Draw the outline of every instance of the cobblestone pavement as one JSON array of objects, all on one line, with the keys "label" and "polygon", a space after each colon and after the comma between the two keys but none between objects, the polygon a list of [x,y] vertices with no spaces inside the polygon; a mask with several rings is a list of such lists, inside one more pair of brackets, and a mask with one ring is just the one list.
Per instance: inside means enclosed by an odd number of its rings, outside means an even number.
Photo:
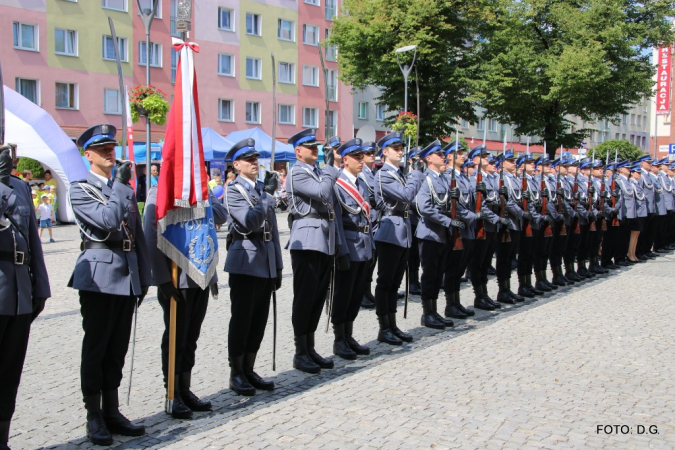
[{"label": "cobblestone pavement", "polygon": [[[376,342],[377,322],[373,311],[361,311],[355,326],[355,338],[371,347],[372,355],[349,362],[336,359],[336,368],[311,376],[292,369],[293,340],[290,316],[292,298],[289,253],[284,251],[286,274],[279,298],[277,372],[271,370],[272,327],[271,318],[259,357],[258,372],[276,381],[277,390],[250,398],[236,396],[229,390],[226,339],[230,314],[226,274],[220,272],[220,299],[212,299],[202,331],[193,378],[194,392],[214,402],[213,413],[196,413],[194,421],[175,421],[163,412],[164,397],[159,348],[163,329],[161,309],[152,290],[140,310],[131,403],[121,409],[128,417],[146,425],[149,434],[140,438],[114,437],[117,448],[441,448],[675,448],[675,342],[675,295],[669,285],[675,259],[671,254],[545,297],[490,313],[479,311],[473,320],[459,321],[452,331],[431,330],[418,326],[421,309],[418,296],[412,298],[408,318],[399,322],[415,336],[414,343],[395,348]],[[78,252],[79,239],[75,226],[55,227],[56,243],[44,245],[53,294],[40,318],[34,323],[9,444],[14,448],[91,448],[84,436],[84,412],[79,385],[79,362],[82,333],[77,292],[66,287]],[[317,337],[317,350],[330,355],[333,335],[323,333],[324,316]],[[628,434],[616,433],[597,432],[598,425],[628,425]],[[473,301],[469,285],[461,291],[465,306]],[[224,265],[224,236],[220,233],[220,266]],[[126,392],[130,364],[128,359],[121,391]],[[283,244],[288,236],[284,219],[280,218]],[[498,287],[491,279],[488,290],[495,295]]]}]

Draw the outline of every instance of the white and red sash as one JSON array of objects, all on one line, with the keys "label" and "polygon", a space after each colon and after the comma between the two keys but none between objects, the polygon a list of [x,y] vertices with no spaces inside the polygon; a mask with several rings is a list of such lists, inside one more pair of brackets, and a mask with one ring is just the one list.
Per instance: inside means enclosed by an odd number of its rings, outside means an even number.
[{"label": "white and red sash", "polygon": [[347,181],[341,178],[336,179],[336,184],[344,190],[352,199],[358,203],[361,208],[361,210],[366,218],[370,219],[370,205],[363,197],[357,189]]}]

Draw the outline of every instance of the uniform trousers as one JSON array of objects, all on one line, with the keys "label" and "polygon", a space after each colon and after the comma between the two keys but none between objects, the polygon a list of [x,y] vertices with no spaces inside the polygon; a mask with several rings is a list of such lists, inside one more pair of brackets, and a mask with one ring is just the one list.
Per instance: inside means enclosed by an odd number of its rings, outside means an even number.
[{"label": "uniform trousers", "polygon": [[538,230],[532,229],[532,236],[526,236],[525,230],[520,230],[520,243],[518,249],[517,271],[518,277],[532,274],[534,255],[533,246],[534,236]]},{"label": "uniform trousers", "polygon": [[442,283],[449,247],[447,243],[441,243],[431,240],[419,239],[419,251],[422,270],[421,281],[421,300],[428,300],[438,299],[438,297]]},{"label": "uniform trousers", "polygon": [[675,243],[675,211],[668,211],[667,228],[668,232],[667,236],[668,242],[666,243],[671,244]]},{"label": "uniform trousers", "polygon": [[294,294],[293,298],[292,321],[295,336],[302,336],[316,332],[329,286],[330,272],[333,267],[333,256],[317,251],[309,250],[291,250],[291,262],[293,273],[293,288]]},{"label": "uniform trousers", "polygon": [[551,244],[551,248],[549,256],[550,265],[552,268],[562,266],[563,253],[564,253],[567,243],[568,235],[570,230],[565,223],[565,228],[566,234],[561,236],[560,232],[561,232],[563,223],[559,222],[556,222],[552,225],[553,229],[553,235]]},{"label": "uniform trousers", "polygon": [[598,218],[596,221],[596,232],[590,232],[589,241],[589,252],[588,256],[596,258],[599,256],[600,249],[601,243],[605,234],[602,230],[602,226],[604,222],[604,219]]},{"label": "uniform trousers", "polygon": [[[553,237],[551,236],[546,237],[544,229],[543,228],[538,230],[533,230],[533,255],[534,253],[533,266],[535,272],[544,271],[546,270],[553,243]],[[554,230],[554,224],[550,224],[552,234]]]},{"label": "uniform trousers", "polygon": [[579,242],[578,242],[576,251],[577,262],[582,262],[588,259],[590,253],[590,249],[591,235],[595,233],[590,231],[590,222],[580,226]]},{"label": "uniform trousers", "polygon": [[511,262],[515,253],[515,249],[519,246],[520,240],[520,230],[509,230],[510,241],[504,242],[502,237],[504,233],[499,233],[497,236],[496,253],[496,272],[498,280],[507,280],[511,278],[512,266]]},{"label": "uniform trousers", "polygon": [[[230,273],[228,282],[230,287],[231,311],[228,338],[228,354],[231,359],[248,353],[257,353],[263,338],[268,318],[270,301],[276,280],[272,278],[264,278],[240,274]],[[321,309],[319,306],[319,315]]]},{"label": "uniform trousers", "polygon": [[16,399],[29,339],[32,314],[23,314],[15,316],[0,316],[0,421],[10,421],[15,411]]},{"label": "uniform trousers", "polygon": [[602,241],[601,258],[601,262],[602,266],[612,264],[612,260],[616,252],[617,240],[619,232],[619,226],[612,226],[612,219],[606,221],[607,226],[607,230],[603,232]]},{"label": "uniform trousers", "polygon": [[[185,301],[177,301],[176,319],[175,373],[179,374],[191,371],[195,364],[195,355],[197,347],[197,341],[200,335],[201,327],[207,311],[209,296],[209,290],[203,290],[199,288],[180,289]],[[168,378],[169,335],[170,321],[170,300],[158,289],[158,301],[163,310],[163,316],[165,327],[161,342],[162,368],[165,384]]]},{"label": "uniform trousers", "polygon": [[366,261],[350,261],[350,266],[348,270],[342,271],[336,271],[335,282],[335,290],[331,320],[332,323],[337,325],[349,322],[354,322],[358,314],[363,296],[366,288],[370,271],[371,260]]},{"label": "uniform trousers", "polygon": [[376,246],[378,254],[378,272],[375,296],[376,310],[377,316],[383,316],[392,313],[396,313],[397,303],[398,297],[397,292],[403,278],[408,263],[409,253],[411,249],[384,242],[376,241]]},{"label": "uniform trousers", "polygon": [[132,323],[137,296],[123,296],[85,291],[79,291],[84,338],[82,344],[81,375],[81,387],[84,396],[95,395],[103,391],[110,391],[118,389],[122,380],[125,357],[128,349]]},{"label": "uniform trousers", "polygon": [[624,218],[620,223],[619,229],[617,235],[614,257],[614,261],[618,262],[626,260],[629,247],[630,243],[631,227],[632,226],[631,222],[638,219],[632,219]]},{"label": "uniform trousers", "polygon": [[667,227],[669,223],[667,215],[656,216],[656,229],[654,241],[654,249],[661,249],[668,245],[667,240],[667,235],[668,231]]},{"label": "uniform trousers", "polygon": [[469,258],[474,244],[474,239],[468,239],[462,238],[463,250],[456,250],[452,249],[452,239],[448,246],[449,250],[447,256],[447,261],[445,267],[444,291],[448,294],[460,291],[461,285],[461,279],[465,272],[469,262]]},{"label": "uniform trousers", "polygon": [[636,255],[642,255],[651,252],[654,241],[655,227],[656,227],[657,217],[655,213],[649,213],[646,220],[644,230],[640,234],[638,238],[637,248]]},{"label": "uniform trousers", "polygon": [[415,237],[416,229],[415,225],[412,229],[412,239],[411,248],[410,248],[408,265],[409,269],[409,278],[410,282],[419,282],[419,270],[421,262],[420,256],[419,245],[419,239]]},{"label": "uniform trousers", "polygon": [[[566,265],[570,265],[574,263],[577,254],[581,239],[581,231],[577,232],[574,232],[574,227],[573,225],[567,228],[568,235],[566,248],[563,253],[563,260]],[[580,225],[580,230],[582,228]]]},{"label": "uniform trousers", "polygon": [[474,240],[472,252],[470,256],[469,267],[471,278],[471,282],[474,287],[487,284],[488,280],[488,276],[487,272],[491,264],[492,255],[496,246],[496,232],[490,232],[486,231],[486,239],[476,239]]}]

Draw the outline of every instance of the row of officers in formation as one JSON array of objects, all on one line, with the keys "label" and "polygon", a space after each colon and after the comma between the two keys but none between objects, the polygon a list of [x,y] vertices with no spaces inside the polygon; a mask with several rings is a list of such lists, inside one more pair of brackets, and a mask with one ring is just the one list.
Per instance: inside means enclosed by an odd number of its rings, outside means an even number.
[{"label": "row of officers in formation", "polygon": [[[637,162],[618,162],[604,166],[599,160],[517,156],[509,148],[494,159],[482,144],[471,150],[436,140],[405,161],[402,134],[393,131],[375,143],[333,138],[323,147],[324,168],[317,167],[319,143],[312,128],[290,137],[297,159],[285,181],[290,203],[290,238],[285,247],[290,250],[293,279],[292,323],[295,337],[294,368],[313,374],[334,366],[333,360],[317,353],[315,335],[326,301],[334,333],[333,354],[350,361],[371,351],[352,337],[361,302],[373,301],[379,326],[377,341],[397,346],[414,339],[396,323],[399,289],[405,277],[406,309],[408,290],[422,297],[421,325],[441,330],[475,314],[474,309],[493,310],[632,264],[636,264],[675,248],[675,166],[643,156]],[[211,405],[190,391],[196,348],[211,292],[217,289],[217,275],[204,290],[182,272],[176,288],[170,276],[171,261],[157,249],[156,188],[151,190],[142,219],[130,183],[132,163],[115,164],[115,126],[104,124],[87,129],[78,141],[92,167],[86,179],[73,183],[68,195],[82,235],[81,253],[68,285],[78,291],[84,332],[81,357],[81,381],[88,439],[99,445],[111,445],[113,434],[141,436],[145,427],[131,422],[120,412],[118,395],[134,314],[152,284],[156,286],[166,325],[161,345],[163,376],[167,384],[170,298],[177,299],[175,398],[170,412],[175,418],[190,419],[195,411],[210,411]],[[214,224],[229,224],[225,270],[229,275],[231,314],[228,337],[231,389],[243,396],[274,389],[274,383],[258,375],[254,368],[267,323],[271,295],[281,287],[283,263],[275,209],[274,176],[258,181],[258,156],[253,139],[238,142],[227,154],[239,175],[226,188],[223,205],[212,198]],[[0,152],[0,437],[0,450],[6,448],[31,325],[51,293],[27,185],[11,175],[12,161],[8,147]],[[465,272],[474,288],[473,309],[463,306],[459,288]],[[487,280],[493,269],[500,288],[494,300],[488,293]],[[511,288],[511,273],[516,266],[518,289]],[[373,167],[377,153],[384,163],[378,171]],[[439,313],[438,298],[444,290],[444,307]],[[546,279],[549,264],[554,276]],[[496,253],[496,270],[490,264]]]}]

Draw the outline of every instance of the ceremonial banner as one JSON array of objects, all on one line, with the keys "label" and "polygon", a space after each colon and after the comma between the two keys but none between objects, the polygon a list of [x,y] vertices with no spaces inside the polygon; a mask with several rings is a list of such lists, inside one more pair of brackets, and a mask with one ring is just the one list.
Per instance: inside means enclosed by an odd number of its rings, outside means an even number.
[{"label": "ceremonial banner", "polygon": [[218,250],[216,232],[213,220],[212,208],[209,202],[208,190],[201,135],[197,83],[193,57],[195,52],[200,52],[197,44],[183,41],[173,38],[173,47],[179,54],[176,76],[176,89],[168,120],[164,146],[162,151],[163,163],[157,189],[158,248],[172,260],[194,281],[203,289],[206,289],[217,267],[218,259]]},{"label": "ceremonial banner", "polygon": [[671,76],[672,52],[670,47],[663,47],[658,49],[658,58],[656,104],[656,115],[669,115],[671,110],[670,106],[671,90]]}]

